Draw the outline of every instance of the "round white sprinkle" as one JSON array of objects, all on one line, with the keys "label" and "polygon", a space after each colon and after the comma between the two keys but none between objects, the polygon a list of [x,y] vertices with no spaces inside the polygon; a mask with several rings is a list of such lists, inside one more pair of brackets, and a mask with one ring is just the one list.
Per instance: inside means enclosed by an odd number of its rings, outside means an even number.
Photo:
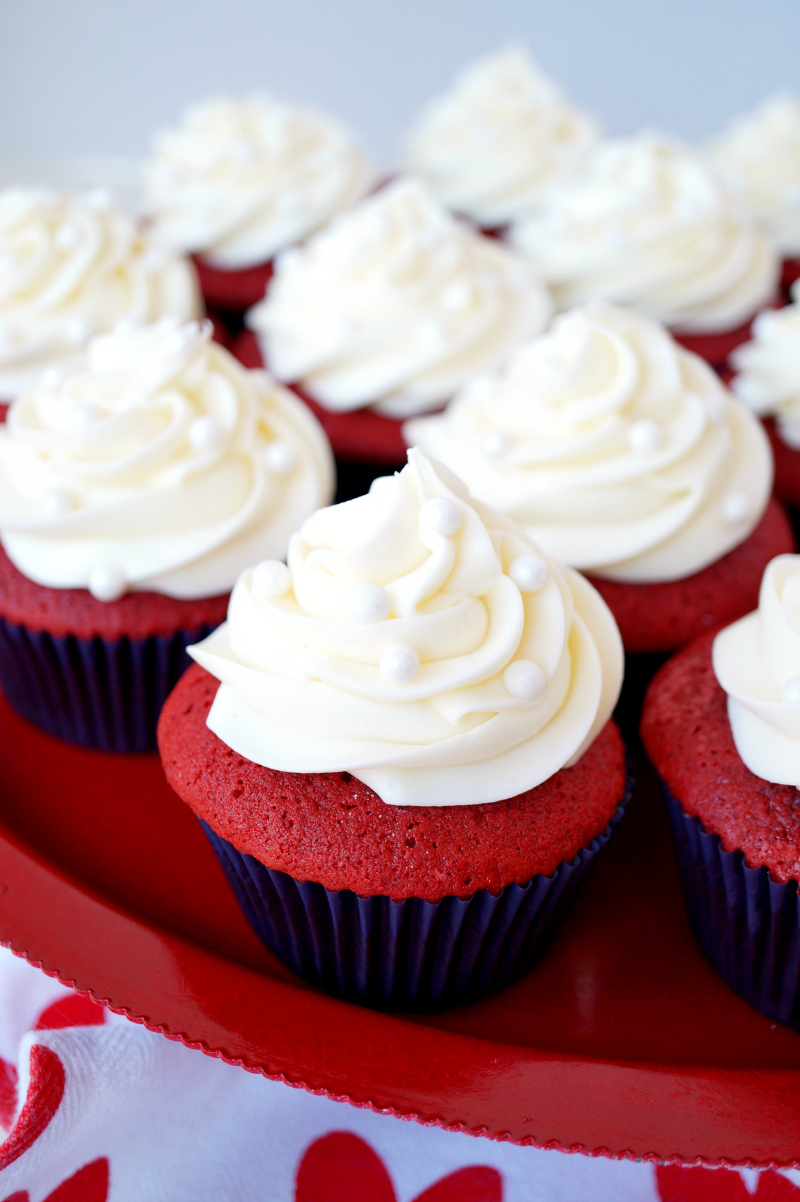
[{"label": "round white sprinkle", "polygon": [[800,676],[794,676],[784,683],[781,689],[781,701],[793,703],[800,702]]},{"label": "round white sprinkle", "polygon": [[348,587],[346,595],[346,604],[350,619],[355,622],[369,624],[385,620],[391,611],[391,597],[387,590],[378,584],[371,582],[361,582]]},{"label": "round white sprinkle", "polygon": [[45,492],[41,498],[42,511],[48,516],[56,516],[70,510],[75,506],[75,497],[69,489],[62,487],[55,487]]},{"label": "round white sprinkle", "polygon": [[293,469],[296,462],[296,456],[294,450],[288,443],[281,441],[275,441],[268,446],[266,453],[266,461],[272,472],[279,476],[288,475]]},{"label": "round white sprinkle", "polygon": [[483,451],[486,456],[491,459],[498,459],[504,455],[508,449],[510,442],[509,438],[504,434],[498,431],[494,431],[486,435],[482,444]]},{"label": "round white sprinkle", "polygon": [[442,298],[445,308],[455,311],[465,308],[469,304],[470,298],[470,291],[468,285],[463,282],[456,282],[449,286],[446,290]]},{"label": "round white sprinkle", "polygon": [[55,389],[61,382],[61,372],[56,368],[50,368],[45,371],[42,377],[41,382],[42,387],[49,389]]},{"label": "round white sprinkle", "polygon": [[208,415],[203,415],[193,420],[189,426],[188,439],[192,449],[200,453],[210,453],[219,450],[225,442],[225,431],[220,422]]},{"label": "round white sprinkle", "polygon": [[96,599],[106,602],[114,601],[123,595],[126,591],[127,583],[123,570],[116,564],[105,564],[94,567],[89,575],[88,588],[90,592]]},{"label": "round white sprinkle", "polygon": [[76,317],[68,322],[65,328],[65,336],[66,340],[70,345],[79,346],[87,342],[92,334],[92,327],[87,319],[80,317]]},{"label": "round white sprinkle", "polygon": [[116,322],[113,328],[113,333],[116,335],[128,335],[132,333],[134,329],[134,322],[129,318],[122,318]]},{"label": "round white sprinkle", "polygon": [[105,188],[95,188],[87,194],[86,199],[89,206],[97,210],[103,210],[109,208],[112,203],[112,197],[110,191]]},{"label": "round white sprinkle", "polygon": [[150,246],[146,251],[143,258],[143,262],[144,266],[147,271],[156,272],[163,270],[167,262],[167,257],[165,251],[161,248],[157,246]]},{"label": "round white sprinkle", "polygon": [[637,454],[654,452],[662,442],[662,431],[656,422],[645,419],[633,423],[630,427],[628,433],[628,441],[631,448]]},{"label": "round white sprinkle", "polygon": [[537,554],[530,554],[516,558],[511,564],[509,570],[509,576],[522,592],[531,593],[540,590],[547,581],[549,574],[549,569],[545,560]]},{"label": "round white sprinkle", "polygon": [[72,423],[74,427],[80,427],[87,426],[101,419],[102,413],[98,406],[89,402],[80,402],[75,404],[71,411]]},{"label": "round white sprinkle", "polygon": [[63,224],[57,230],[55,236],[55,241],[58,246],[63,249],[73,248],[79,240],[79,231],[74,225],[68,224]]},{"label": "round white sprinkle", "polygon": [[291,585],[291,576],[288,568],[283,562],[276,560],[265,560],[255,566],[252,572],[252,587],[255,595],[264,598],[275,598],[283,596],[287,593]]},{"label": "round white sprinkle", "polygon": [[380,672],[389,683],[396,685],[403,685],[411,682],[417,674],[420,664],[420,659],[416,650],[411,645],[399,643],[387,647],[382,654],[379,662]]},{"label": "round white sprinkle", "polygon": [[422,346],[431,349],[438,349],[444,343],[444,331],[440,323],[432,319],[421,322],[417,328],[417,337]]},{"label": "round white sprinkle", "polygon": [[750,504],[746,495],[741,492],[736,491],[728,494],[723,503],[723,515],[726,522],[731,525],[736,526],[746,521],[750,514]]},{"label": "round white sprinkle", "polygon": [[450,537],[454,536],[460,528],[462,523],[462,513],[458,505],[454,500],[444,497],[433,497],[424,503],[420,510],[419,517],[419,524],[422,529],[428,532]]},{"label": "round white sprinkle", "polygon": [[5,253],[0,255],[0,272],[5,273],[10,273],[16,268],[18,261],[17,256],[10,253]]},{"label": "round white sprinkle", "polygon": [[720,392],[715,392],[708,395],[705,399],[706,409],[710,420],[716,423],[722,421],[726,414],[727,410],[727,400],[724,394]]},{"label": "round white sprinkle", "polygon": [[547,682],[544,672],[540,666],[533,661],[521,659],[513,661],[508,665],[503,674],[503,683],[506,689],[511,695],[524,700],[532,701],[538,699],[545,690]]},{"label": "round white sprinkle", "polygon": [[301,208],[302,198],[297,192],[289,191],[280,194],[277,200],[277,207],[279,211],[285,214],[294,214]]}]

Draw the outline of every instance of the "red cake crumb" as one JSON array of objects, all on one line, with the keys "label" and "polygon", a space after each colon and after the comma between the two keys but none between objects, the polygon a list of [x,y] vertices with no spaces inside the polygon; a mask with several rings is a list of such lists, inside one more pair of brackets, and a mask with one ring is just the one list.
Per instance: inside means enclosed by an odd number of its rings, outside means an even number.
[{"label": "red cake crumb", "polygon": [[647,754],[673,795],[690,815],[700,818],[706,830],[718,834],[726,851],[741,849],[750,868],[766,866],[778,883],[800,879],[800,792],[796,787],[774,784],[754,775],[741,760],[733,739],[727,713],[727,699],[713,672],[712,649],[714,635],[711,631],[671,658],[655,676],[646,695],[640,732]]},{"label": "red cake crumb", "polygon": [[168,781],[175,791],[216,833],[269,867],[288,873],[297,880],[317,881],[330,890],[349,889],[363,896],[386,895],[398,900],[412,896],[434,901],[448,895],[467,897],[484,887],[496,893],[511,882],[525,883],[536,874],[551,874],[562,860],[568,861],[606,827],[625,791],[625,746],[616,725],[610,720],[578,763],[518,797],[485,805],[400,807],[385,804],[373,790],[347,773],[284,773],[256,765],[234,752],[206,727],[206,717],[220,683],[196,664],[181,678],[162,711],[158,729],[158,743]]},{"label": "red cake crumb", "polygon": [[772,447],[775,466],[775,493],[790,506],[800,506],[800,450],[791,447],[780,436],[774,419],[770,418],[763,422]]},{"label": "red cake crumb", "polygon": [[[403,422],[365,409],[341,413],[331,411],[323,407],[298,386],[289,387],[308,405],[323,427],[337,458],[357,462],[367,462],[391,468],[401,468],[407,460],[406,445],[401,432]],[[229,349],[246,368],[264,368],[264,363],[255,333],[250,330],[242,330]]]},{"label": "red cake crumb", "polygon": [[639,583],[616,582],[589,575],[588,579],[604,598],[618,623],[626,652],[665,652],[683,645],[712,627],[728,624],[756,608],[762,575],[767,565],[776,555],[796,552],[796,541],[787,515],[777,499],[772,497],[759,524],[747,539],[727,554],[698,573],[678,581]]},{"label": "red cake crumb", "polygon": [[79,638],[99,637],[111,640],[126,636],[133,639],[143,639],[153,635],[168,636],[180,630],[192,631],[206,625],[218,626],[226,617],[229,594],[212,597],[186,600],[146,591],[127,593],[116,601],[104,602],[97,600],[85,589],[55,589],[42,586],[30,580],[19,571],[0,546],[0,617],[33,630],[46,631],[57,637],[73,635]]},{"label": "red cake crumb", "polygon": [[237,270],[228,270],[215,267],[203,260],[201,256],[196,255],[192,257],[203,297],[207,305],[226,312],[241,313],[262,300],[273,272],[272,262]]}]

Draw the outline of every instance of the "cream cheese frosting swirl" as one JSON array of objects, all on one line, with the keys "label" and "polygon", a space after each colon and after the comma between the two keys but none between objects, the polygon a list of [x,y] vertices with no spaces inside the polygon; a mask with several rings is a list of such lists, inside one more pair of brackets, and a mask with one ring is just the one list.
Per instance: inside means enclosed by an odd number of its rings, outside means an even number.
[{"label": "cream cheese frosting swirl", "polygon": [[559,183],[573,172],[600,134],[590,117],[567,103],[557,85],[542,73],[526,49],[511,47],[499,53],[478,59],[459,74],[450,90],[427,105],[407,138],[405,161],[409,170],[425,179],[436,197],[446,206],[486,227],[501,226],[527,215]]},{"label": "cream cheese frosting swirl", "polygon": [[10,559],[28,578],[48,587],[86,587],[100,600],[112,600],[127,590],[148,589],[183,599],[227,593],[245,565],[266,556],[284,556],[290,536],[310,513],[332,498],[333,462],[325,436],[305,405],[262,372],[249,372],[211,338],[209,323],[183,325],[166,319],[155,325],[99,337],[89,345],[87,367],[61,380],[55,378],[13,403],[0,434],[0,537]]},{"label": "cream cheese frosting swirl", "polygon": [[713,664],[715,675],[728,696],[728,715],[736,748],[745,764],[755,775],[774,783],[800,787],[800,556],[786,554],[773,559],[766,569],[761,584],[758,609],[720,632],[714,641]]},{"label": "cream cheese frosting swirl", "polygon": [[685,333],[718,332],[739,326],[772,298],[777,285],[778,263],[774,250],[752,220],[743,214],[733,194],[701,155],[677,143],[650,134],[605,142],[590,154],[580,175],[557,190],[542,213],[516,225],[512,240],[527,253],[552,290],[558,307],[564,310],[588,301],[605,301],[635,308]]},{"label": "cream cheese frosting swirl", "polygon": [[475,495],[512,517],[548,554],[556,554],[575,567],[615,580],[636,582],[682,579],[716,560],[746,538],[762,517],[772,487],[772,460],[767,438],[759,422],[724,389],[717,376],[700,358],[681,349],[659,324],[635,312],[595,304],[558,317],[550,332],[519,349],[498,375],[477,381],[457,395],[443,414],[408,422],[404,431],[408,442],[416,442],[462,477]]},{"label": "cream cheese frosting swirl", "polygon": [[732,186],[740,195],[774,245],[785,255],[800,255],[800,98],[784,94],[776,94],[763,101],[753,112],[738,118],[710,148],[713,160]]},{"label": "cream cheese frosting swirl", "polygon": [[735,394],[759,415],[775,415],[781,437],[791,447],[800,450],[800,300],[778,311],[764,310],[753,323],[751,341],[735,349],[730,361],[738,373],[731,384]]},{"label": "cream cheese frosting swirl", "polygon": [[145,208],[166,240],[181,251],[200,252],[209,263],[225,269],[245,268],[268,260],[279,250],[305,238],[365,194],[374,183],[375,174],[350,132],[335,119],[310,108],[291,105],[261,94],[244,100],[222,97],[188,108],[178,126],[157,136],[153,155],[145,169]]},{"label": "cream cheese frosting swirl", "polygon": [[28,188],[14,188],[0,192],[0,399],[8,400],[37,385],[46,369],[75,366],[91,336],[108,332],[122,318],[141,324],[169,316],[182,321],[198,316],[202,308],[192,265],[165,248],[156,237],[140,229],[131,217],[114,206],[108,194],[100,190],[83,195]]},{"label": "cream cheese frosting swirl", "polygon": [[551,311],[550,299],[530,266],[515,252],[455,221],[431,196],[419,181],[401,178],[335,221],[303,247],[280,256],[267,298],[248,313],[248,321],[259,337],[267,364],[281,380],[300,384],[329,410],[349,411],[370,405],[388,416],[401,417],[441,406],[468,378],[498,365],[513,347],[544,329]]},{"label": "cream cheese frosting swirl", "polygon": [[609,718],[620,689],[623,653],[617,628],[602,599],[582,577],[540,554],[527,537],[506,519],[472,499],[458,480],[414,449],[402,473],[376,480],[367,495],[314,514],[291,540],[287,565],[266,562],[244,572],[233,591],[227,623],[190,653],[221,682],[207,725],[236,752],[257,763],[288,772],[348,771],[372,787],[387,804],[452,805],[493,802],[524,792],[580,758]]}]

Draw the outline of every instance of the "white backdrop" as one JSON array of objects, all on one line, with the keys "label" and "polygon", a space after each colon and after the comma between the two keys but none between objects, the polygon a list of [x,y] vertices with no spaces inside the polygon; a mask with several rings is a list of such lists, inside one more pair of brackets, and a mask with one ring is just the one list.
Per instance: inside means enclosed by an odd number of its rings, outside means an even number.
[{"label": "white backdrop", "polygon": [[647,124],[694,139],[713,133],[724,121],[778,87],[800,91],[800,0],[0,0],[0,159],[89,151],[138,155],[147,148],[152,129],[173,121],[184,103],[221,89],[240,93],[261,87],[295,98],[309,98],[349,119],[383,163],[392,163],[398,135],[422,101],[447,82],[462,61],[514,39],[524,41],[576,99],[600,115],[611,132],[626,133]]}]

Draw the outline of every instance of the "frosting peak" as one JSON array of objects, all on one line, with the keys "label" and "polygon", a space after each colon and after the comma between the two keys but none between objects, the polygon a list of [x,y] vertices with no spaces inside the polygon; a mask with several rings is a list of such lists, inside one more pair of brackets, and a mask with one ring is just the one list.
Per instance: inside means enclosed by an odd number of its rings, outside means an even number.
[{"label": "frosting peak", "polygon": [[762,578],[758,609],[720,632],[714,641],[713,664],[718,681],[728,695],[728,714],[736,747],[746,766],[759,777],[772,782],[800,787],[800,555],[782,555],[771,561]]},{"label": "frosting peak", "polygon": [[148,589],[183,598],[218,595],[229,591],[243,566],[265,556],[284,556],[290,535],[307,515],[333,495],[333,461],[323,433],[305,405],[262,373],[245,371],[230,354],[211,340],[209,323],[181,325],[167,319],[154,326],[120,330],[92,341],[85,368],[65,377],[55,376],[11,405],[6,424],[0,428],[0,529],[7,554],[27,577],[50,588],[87,587],[101,600],[111,600],[128,589]]},{"label": "frosting peak", "polygon": [[800,304],[793,289],[794,303],[780,310],[764,310],[754,321],[749,342],[737,347],[731,356],[731,362],[738,372],[731,386],[736,395],[760,415],[775,415],[781,436],[789,446],[800,450]]},{"label": "frosting peak", "polygon": [[604,301],[633,307],[684,332],[719,331],[737,327],[772,298],[777,284],[778,264],[774,251],[752,221],[742,215],[732,193],[701,155],[678,143],[650,134],[604,142],[589,155],[580,174],[557,190],[541,213],[517,225],[513,237],[551,287],[558,307],[564,309],[589,301]]},{"label": "frosting peak", "polygon": [[800,98],[785,94],[777,94],[765,99],[753,112],[737,118],[711,147],[711,157],[777,248],[786,255],[800,255]]},{"label": "frosting peak", "polygon": [[519,219],[538,205],[554,186],[572,173],[598,137],[598,129],[589,117],[567,103],[557,85],[540,71],[528,51],[520,47],[510,47],[499,53],[478,59],[459,74],[450,90],[427,105],[407,139],[406,162],[409,169],[425,179],[438,199],[450,209],[470,217],[485,226],[501,225]]},{"label": "frosting peak", "polygon": [[160,133],[145,173],[146,207],[165,239],[182,251],[201,252],[210,263],[229,270],[268,261],[279,249],[304,239],[335,215],[363,196],[374,183],[374,173],[349,131],[336,120],[313,109],[283,103],[263,94],[242,101],[223,97],[187,108],[178,127]]},{"label": "frosting peak", "polygon": [[83,195],[28,188],[13,188],[0,193],[0,399],[8,400],[37,385],[46,369],[71,368],[80,362],[84,348],[92,337],[110,331],[121,318],[141,324],[167,316],[183,321],[199,315],[201,304],[192,266],[163,247],[150,233],[139,229],[131,217],[114,206],[108,194],[100,190]]},{"label": "frosting peak", "polygon": [[499,800],[527,790],[579,758],[611,715],[621,683],[622,655],[618,631],[602,600],[583,578],[542,555],[514,525],[472,499],[457,479],[413,449],[402,473],[376,480],[367,495],[312,515],[290,542],[287,572],[279,577],[269,563],[243,573],[233,592],[227,623],[190,653],[222,682],[207,723],[238,754],[279,771],[350,771],[392,805],[471,804]]},{"label": "frosting peak", "polygon": [[771,452],[760,423],[724,389],[715,373],[698,357],[683,350],[657,322],[631,311],[595,304],[560,316],[548,333],[517,350],[502,371],[464,388],[442,414],[409,422],[403,433],[464,478],[474,494],[509,515],[546,551],[579,568],[619,581],[677,580],[700,570],[743,541],[757,524],[768,501],[772,480]]},{"label": "frosting peak", "polygon": [[550,312],[550,300],[525,259],[494,240],[485,238],[454,220],[417,180],[401,178],[340,217],[303,247],[280,256],[268,295],[247,317],[261,339],[266,362],[281,380],[301,383],[323,406],[344,412],[369,405],[395,418],[440,406],[466,380],[499,364],[511,348],[545,328]]}]

